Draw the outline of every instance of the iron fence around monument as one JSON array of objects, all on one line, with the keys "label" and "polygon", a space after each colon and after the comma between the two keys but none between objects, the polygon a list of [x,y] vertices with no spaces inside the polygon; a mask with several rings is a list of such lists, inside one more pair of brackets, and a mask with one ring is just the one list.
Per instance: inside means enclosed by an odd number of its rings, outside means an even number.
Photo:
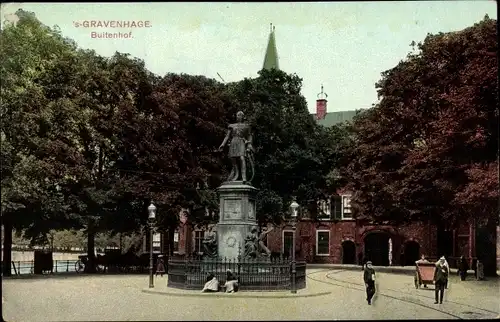
[{"label": "iron fence around monument", "polygon": [[[201,290],[206,282],[209,274],[214,274],[222,287],[226,281],[226,273],[229,269],[237,277],[240,291],[267,291],[290,290],[292,277],[291,260],[287,258],[276,258],[265,260],[243,259],[239,260],[223,259],[178,258],[171,258],[168,262],[169,269],[168,278],[168,287],[184,289],[188,290],[192,289]],[[296,265],[296,283],[297,289],[302,289],[306,287],[306,280],[305,278],[306,262],[298,262]]]}]

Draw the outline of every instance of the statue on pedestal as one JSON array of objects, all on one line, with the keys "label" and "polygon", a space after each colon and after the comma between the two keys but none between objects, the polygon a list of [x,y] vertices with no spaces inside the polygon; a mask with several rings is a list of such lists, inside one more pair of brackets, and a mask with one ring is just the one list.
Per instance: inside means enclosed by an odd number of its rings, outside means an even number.
[{"label": "statue on pedestal", "polygon": [[216,233],[215,228],[211,228],[208,234],[204,239],[202,242],[203,246],[203,254],[209,258],[216,258],[217,256],[217,237]]},{"label": "statue on pedestal", "polygon": [[[219,148],[221,152],[230,139],[228,155],[232,163],[232,169],[227,181],[237,181],[241,178],[242,182],[251,182],[254,176],[254,156],[253,158],[254,149],[252,143],[252,138],[251,129],[248,124],[243,122],[244,115],[242,111],[239,111],[236,116],[237,118],[237,123],[230,124],[225,138]],[[250,165],[252,170],[252,177],[248,180],[247,164],[247,160]]]}]

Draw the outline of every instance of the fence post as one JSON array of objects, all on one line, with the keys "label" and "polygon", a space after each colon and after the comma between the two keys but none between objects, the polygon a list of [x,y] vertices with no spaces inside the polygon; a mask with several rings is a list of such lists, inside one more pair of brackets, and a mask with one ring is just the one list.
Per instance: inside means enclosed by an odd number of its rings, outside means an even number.
[{"label": "fence post", "polygon": [[184,281],[185,287],[186,289],[188,285],[188,263],[189,259],[186,255],[186,260],[184,262],[184,273],[185,277]]},{"label": "fence post", "polygon": [[54,263],[55,268],[55,272],[58,273],[57,267],[58,265],[58,260],[54,260],[55,264]]},{"label": "fence post", "polygon": [[[237,277],[240,281],[241,271],[241,244],[240,242],[238,249],[238,254],[237,259],[238,257],[237,270]],[[238,282],[241,283],[241,281]]]},{"label": "fence post", "polygon": [[67,263],[66,268],[66,272],[69,272],[69,260],[66,260]]}]

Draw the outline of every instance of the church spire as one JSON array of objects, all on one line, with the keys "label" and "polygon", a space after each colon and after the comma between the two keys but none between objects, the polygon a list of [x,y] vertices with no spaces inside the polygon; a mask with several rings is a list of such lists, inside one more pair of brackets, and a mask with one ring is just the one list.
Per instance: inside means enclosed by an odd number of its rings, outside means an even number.
[{"label": "church spire", "polygon": [[270,34],[264,60],[263,69],[272,70],[270,69],[275,69],[279,70],[278,56],[277,51],[274,30],[275,32],[275,27],[271,22]]}]

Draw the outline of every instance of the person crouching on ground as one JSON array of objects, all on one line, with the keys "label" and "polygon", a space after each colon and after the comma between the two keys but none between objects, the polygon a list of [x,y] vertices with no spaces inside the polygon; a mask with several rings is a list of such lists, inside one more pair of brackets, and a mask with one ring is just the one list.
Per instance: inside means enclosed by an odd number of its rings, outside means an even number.
[{"label": "person crouching on ground", "polygon": [[459,264],[458,267],[458,274],[459,274],[462,281],[464,281],[466,280],[467,272],[469,268],[468,263],[464,256],[462,255],[460,258]]},{"label": "person crouching on ground", "polygon": [[434,274],[435,294],[435,304],[438,304],[438,297],[439,299],[439,303],[443,303],[444,294],[446,285],[448,281],[449,268],[446,264],[446,261],[443,255],[436,263],[436,266]]},{"label": "person crouching on ground", "polygon": [[364,270],[364,280],[366,288],[367,300],[368,304],[371,305],[371,302],[373,297],[375,293],[375,272],[373,268],[372,263],[371,261],[367,261]]},{"label": "person crouching on ground", "polygon": [[210,273],[207,277],[206,282],[202,290],[202,292],[217,292],[219,289],[219,283],[217,279],[213,273]]},{"label": "person crouching on ground", "polygon": [[238,282],[237,277],[230,271],[232,270],[227,270],[226,275],[226,284],[225,282],[226,293],[230,293],[237,292],[238,290]]}]

